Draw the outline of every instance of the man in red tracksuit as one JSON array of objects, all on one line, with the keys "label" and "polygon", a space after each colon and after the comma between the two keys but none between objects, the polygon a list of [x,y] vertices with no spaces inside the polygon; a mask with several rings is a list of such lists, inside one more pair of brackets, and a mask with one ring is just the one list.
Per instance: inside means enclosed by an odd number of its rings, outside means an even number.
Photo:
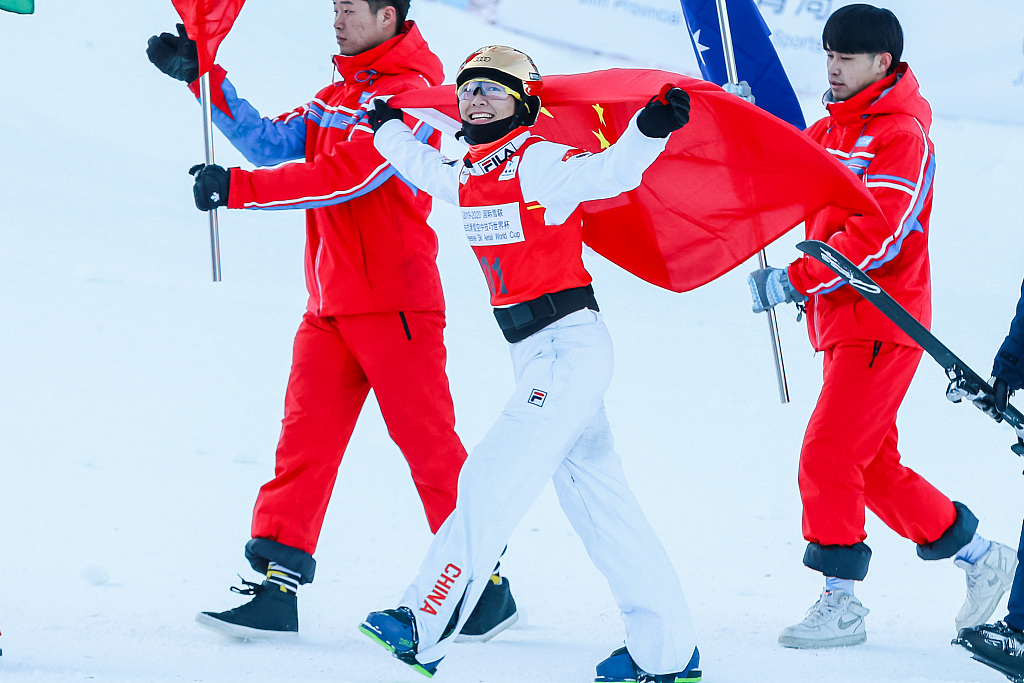
[{"label": "man in red tracksuit", "polygon": [[[870,509],[895,532],[916,543],[919,557],[932,560],[952,557],[967,573],[967,599],[956,619],[957,629],[985,622],[1009,586],[1016,562],[1012,549],[977,535],[978,521],[965,505],[951,501],[915,472],[901,464],[897,444],[896,415],[924,351],[916,343],[825,266],[805,256],[784,269],[765,268],[750,275],[755,312],[792,300],[805,305],[812,346],[824,354],[824,384],[807,428],[800,457],[799,483],[803,505],[803,534],[808,543],[803,562],[826,576],[824,592],[803,621],[782,631],[779,642],[787,647],[812,648],[852,645],[866,641],[864,618],[868,611],[854,595],[854,582],[865,579],[872,550],[865,544],[865,507]],[[831,88],[824,97],[829,114],[805,132],[862,179],[883,208],[886,221],[826,209],[806,224],[806,237],[827,242],[858,265],[927,327],[931,319],[930,279],[927,243],[935,159],[928,133],[932,114],[908,65],[900,62],[904,34],[891,11],[861,4],[840,8],[828,19],[823,32]]]},{"label": "man in red tracksuit", "polygon": [[[246,582],[251,601],[231,611],[199,614],[196,621],[221,633],[244,638],[298,632],[296,589],[314,578],[316,545],[342,457],[368,392],[373,389],[390,435],[405,456],[432,531],[436,531],[455,507],[458,475],[467,454],[454,430],[454,411],[445,370],[444,303],[436,262],[437,238],[426,222],[432,199],[407,182],[376,152],[365,116],[370,98],[441,83],[443,68],[412,21],[405,21],[409,0],[334,0],[334,28],[341,53],[333,58],[339,77],[305,105],[273,119],[264,118],[234,90],[221,67],[212,71],[214,123],[253,164],[265,167],[302,159],[273,169],[251,171],[196,166],[195,200],[199,208],[305,209],[307,236],[305,270],[309,301],[295,340],[274,478],[262,487],[256,502],[246,556],[254,569],[268,576],[262,584]],[[148,52],[152,62],[170,76],[192,83],[197,77],[196,47],[179,25],[179,33],[151,37]],[[514,621],[517,612],[505,579],[495,576],[488,584],[488,597],[462,635],[485,640]],[[414,128],[418,138],[438,147],[441,134],[418,122]]]}]

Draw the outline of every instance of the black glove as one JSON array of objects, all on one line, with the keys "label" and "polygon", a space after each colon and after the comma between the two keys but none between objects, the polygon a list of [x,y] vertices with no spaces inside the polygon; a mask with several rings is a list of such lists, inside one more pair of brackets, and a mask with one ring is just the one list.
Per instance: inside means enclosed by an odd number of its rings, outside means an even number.
[{"label": "black glove", "polygon": [[222,206],[227,206],[230,182],[230,171],[216,165],[197,164],[190,169],[189,173],[196,177],[193,190],[196,205],[199,210],[206,211],[212,210]]},{"label": "black glove", "polygon": [[180,23],[177,26],[178,36],[165,32],[157,36],[153,36],[149,39],[146,52],[149,59],[159,70],[175,79],[190,83],[198,78],[198,59],[196,42],[188,38],[184,25]]},{"label": "black glove", "polygon": [[993,382],[994,392],[993,400],[997,410],[1001,412],[1005,412],[1007,408],[1009,398],[1011,394],[1008,383],[1003,379],[996,377]]},{"label": "black glove", "polygon": [[690,96],[685,90],[668,84],[663,87],[661,92],[650,100],[641,112],[637,120],[638,127],[643,134],[652,138],[665,138],[672,132],[681,128],[689,121],[690,101]]},{"label": "black glove", "polygon": [[401,120],[403,116],[402,110],[390,106],[384,101],[378,99],[374,101],[374,108],[368,112],[368,118],[371,129],[375,132],[387,121],[396,119]]}]

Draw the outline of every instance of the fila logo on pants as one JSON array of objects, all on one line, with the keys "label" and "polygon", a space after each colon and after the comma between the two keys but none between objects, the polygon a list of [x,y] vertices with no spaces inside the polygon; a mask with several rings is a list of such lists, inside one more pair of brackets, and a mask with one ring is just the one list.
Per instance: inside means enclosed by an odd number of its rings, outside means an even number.
[{"label": "fila logo on pants", "polygon": [[440,607],[448,595],[450,588],[455,581],[462,573],[461,569],[453,564],[448,564],[435,584],[432,591],[426,598],[423,605],[419,610],[435,616],[437,612],[432,603]]}]

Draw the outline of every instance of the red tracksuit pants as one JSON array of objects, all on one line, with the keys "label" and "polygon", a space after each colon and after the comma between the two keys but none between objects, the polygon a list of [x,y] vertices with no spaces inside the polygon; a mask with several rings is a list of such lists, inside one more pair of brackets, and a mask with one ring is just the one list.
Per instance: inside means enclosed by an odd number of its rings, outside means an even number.
[{"label": "red tracksuit pants", "polygon": [[901,464],[897,444],[896,415],[924,351],[894,343],[858,342],[840,343],[824,352],[824,383],[818,402],[808,424],[800,456],[799,484],[803,505],[803,533],[806,540],[822,545],[853,545],[865,540],[865,507],[871,510],[888,526],[902,536],[922,545],[937,540],[954,522],[957,514],[952,502],[917,473]]},{"label": "red tracksuit pants", "polygon": [[342,458],[367,395],[372,387],[390,435],[407,460],[432,532],[437,530],[456,505],[458,475],[467,453],[454,430],[454,410],[445,369],[446,351],[443,344],[444,314],[440,312],[388,312],[321,318],[306,312],[295,339],[292,365],[285,401],[285,415],[276,455],[275,477],[261,488],[253,513],[252,538],[269,538],[313,555]]}]

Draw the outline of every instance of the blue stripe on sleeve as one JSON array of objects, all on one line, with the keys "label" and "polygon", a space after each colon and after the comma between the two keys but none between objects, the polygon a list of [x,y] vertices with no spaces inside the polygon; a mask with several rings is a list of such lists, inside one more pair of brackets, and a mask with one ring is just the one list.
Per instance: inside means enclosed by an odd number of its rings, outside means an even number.
[{"label": "blue stripe on sleeve", "polygon": [[893,181],[905,185],[912,190],[916,188],[916,182],[901,177],[879,174],[874,175],[870,174],[865,177],[867,181],[883,180],[888,181]]},{"label": "blue stripe on sleeve", "polygon": [[[394,177],[407,185],[416,195],[419,189],[398,173],[390,165],[357,192],[326,199],[315,199],[305,202],[287,205],[264,207],[247,207],[255,209],[274,211],[279,210],[312,209],[343,203],[364,195],[377,189],[390,178]],[[434,131],[430,126],[424,124],[414,136],[422,142],[426,143]]]},{"label": "blue stripe on sleeve", "polygon": [[866,171],[870,162],[866,159],[840,159],[841,162],[851,171],[857,175],[863,175]]},{"label": "blue stripe on sleeve", "polygon": [[327,199],[316,199],[305,202],[285,205],[262,207],[257,206],[248,208],[271,211],[301,209],[313,209],[342,203],[364,195],[376,189],[393,176],[397,175],[392,167],[389,166],[357,192]]},{"label": "blue stripe on sleeve", "polygon": [[877,268],[889,262],[899,254],[904,240],[913,232],[923,232],[924,230],[919,218],[931,189],[935,168],[935,156],[931,153],[925,174],[922,187],[912,211],[904,223],[904,227],[897,239],[893,242],[880,259],[868,264],[864,270],[869,271]]}]

